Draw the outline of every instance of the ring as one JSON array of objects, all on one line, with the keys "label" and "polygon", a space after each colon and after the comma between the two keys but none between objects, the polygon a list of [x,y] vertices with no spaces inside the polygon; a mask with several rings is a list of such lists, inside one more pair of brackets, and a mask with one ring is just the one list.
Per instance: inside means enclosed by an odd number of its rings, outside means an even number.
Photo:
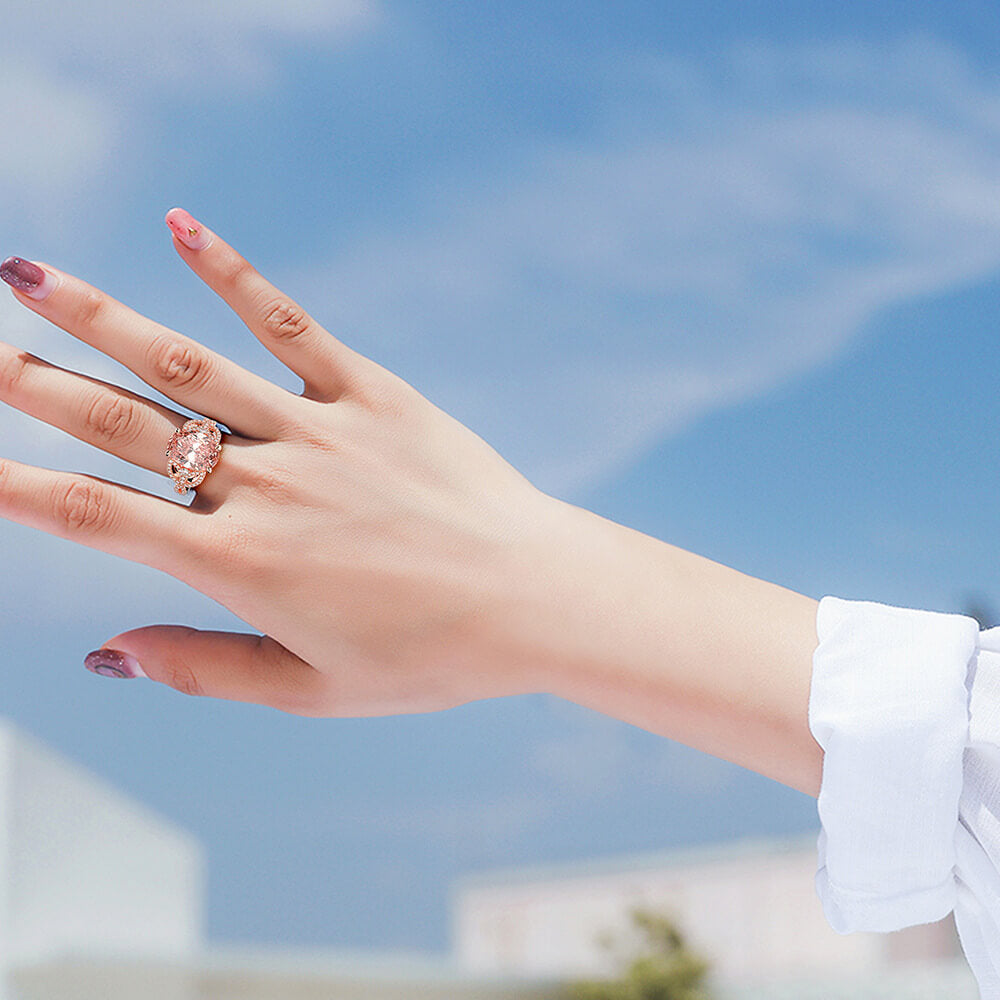
[{"label": "ring", "polygon": [[176,492],[183,494],[199,485],[216,464],[221,453],[221,432],[215,421],[208,418],[188,420],[173,432],[165,453],[168,460],[168,474],[174,482]]}]

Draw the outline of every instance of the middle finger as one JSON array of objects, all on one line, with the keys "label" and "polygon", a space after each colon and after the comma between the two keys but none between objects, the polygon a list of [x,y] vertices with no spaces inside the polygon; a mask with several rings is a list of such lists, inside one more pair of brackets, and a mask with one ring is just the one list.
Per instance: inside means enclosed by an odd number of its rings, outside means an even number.
[{"label": "middle finger", "polygon": [[247,438],[276,439],[287,426],[297,396],[183,335],[148,318],[78,278],[40,262],[26,262],[42,270],[46,277],[40,288],[50,289],[42,300],[13,286],[12,291],[19,301],[74,336],[121,362],[148,384],[180,404],[223,423]]}]

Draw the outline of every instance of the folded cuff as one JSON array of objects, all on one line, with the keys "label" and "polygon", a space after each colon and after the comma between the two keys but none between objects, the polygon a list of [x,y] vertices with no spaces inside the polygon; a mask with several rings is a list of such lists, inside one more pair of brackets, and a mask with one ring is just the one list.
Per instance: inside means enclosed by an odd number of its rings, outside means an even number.
[{"label": "folded cuff", "polygon": [[819,643],[814,653],[808,712],[810,730],[825,753],[817,805],[820,821],[816,888],[829,924],[841,934],[860,931],[885,932],[941,919],[956,906],[956,832],[963,781],[963,752],[969,736],[968,670],[977,650],[979,624],[969,616],[895,607],[870,601],[850,601],[827,595],[819,603],[816,622]]}]

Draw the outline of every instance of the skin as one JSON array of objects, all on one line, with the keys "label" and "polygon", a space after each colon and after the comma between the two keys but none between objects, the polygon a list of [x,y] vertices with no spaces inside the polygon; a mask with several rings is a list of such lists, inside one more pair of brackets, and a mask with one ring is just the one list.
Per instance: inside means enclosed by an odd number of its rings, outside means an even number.
[{"label": "skin", "polygon": [[541,492],[480,438],[394,374],[340,342],[217,235],[203,229],[202,249],[192,250],[173,235],[175,250],[191,269],[226,301],[263,345],[303,381],[301,394],[279,387],[187,337],[137,313],[80,279],[37,260],[59,283],[42,302],[11,288],[22,305],[120,362],[167,398],[224,425],[222,456],[188,504],[169,499],[164,452],[167,440],[189,415],[0,342],[0,400],[166,478],[163,498],[100,477],[54,471],[0,458],[0,516],[169,572],[227,607],[258,634],[203,631],[161,624],[121,633],[103,644],[136,656],[148,676],[183,693],[253,702],[303,716],[365,716],[440,710],[477,699],[531,692],[554,693],[757,771],[809,794],[818,794],[823,752],[808,730],[807,713],[817,602],[628,528]]}]

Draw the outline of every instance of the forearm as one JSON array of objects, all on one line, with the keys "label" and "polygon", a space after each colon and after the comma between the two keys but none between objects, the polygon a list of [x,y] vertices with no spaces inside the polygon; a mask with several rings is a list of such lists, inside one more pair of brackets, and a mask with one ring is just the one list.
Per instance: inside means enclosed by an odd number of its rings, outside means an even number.
[{"label": "forearm", "polygon": [[750,576],[560,501],[546,504],[530,565],[522,566],[520,587],[506,598],[507,651],[545,690],[758,772],[813,796],[819,793],[823,754],[808,727],[808,705],[813,653],[817,645],[816,600]]}]

